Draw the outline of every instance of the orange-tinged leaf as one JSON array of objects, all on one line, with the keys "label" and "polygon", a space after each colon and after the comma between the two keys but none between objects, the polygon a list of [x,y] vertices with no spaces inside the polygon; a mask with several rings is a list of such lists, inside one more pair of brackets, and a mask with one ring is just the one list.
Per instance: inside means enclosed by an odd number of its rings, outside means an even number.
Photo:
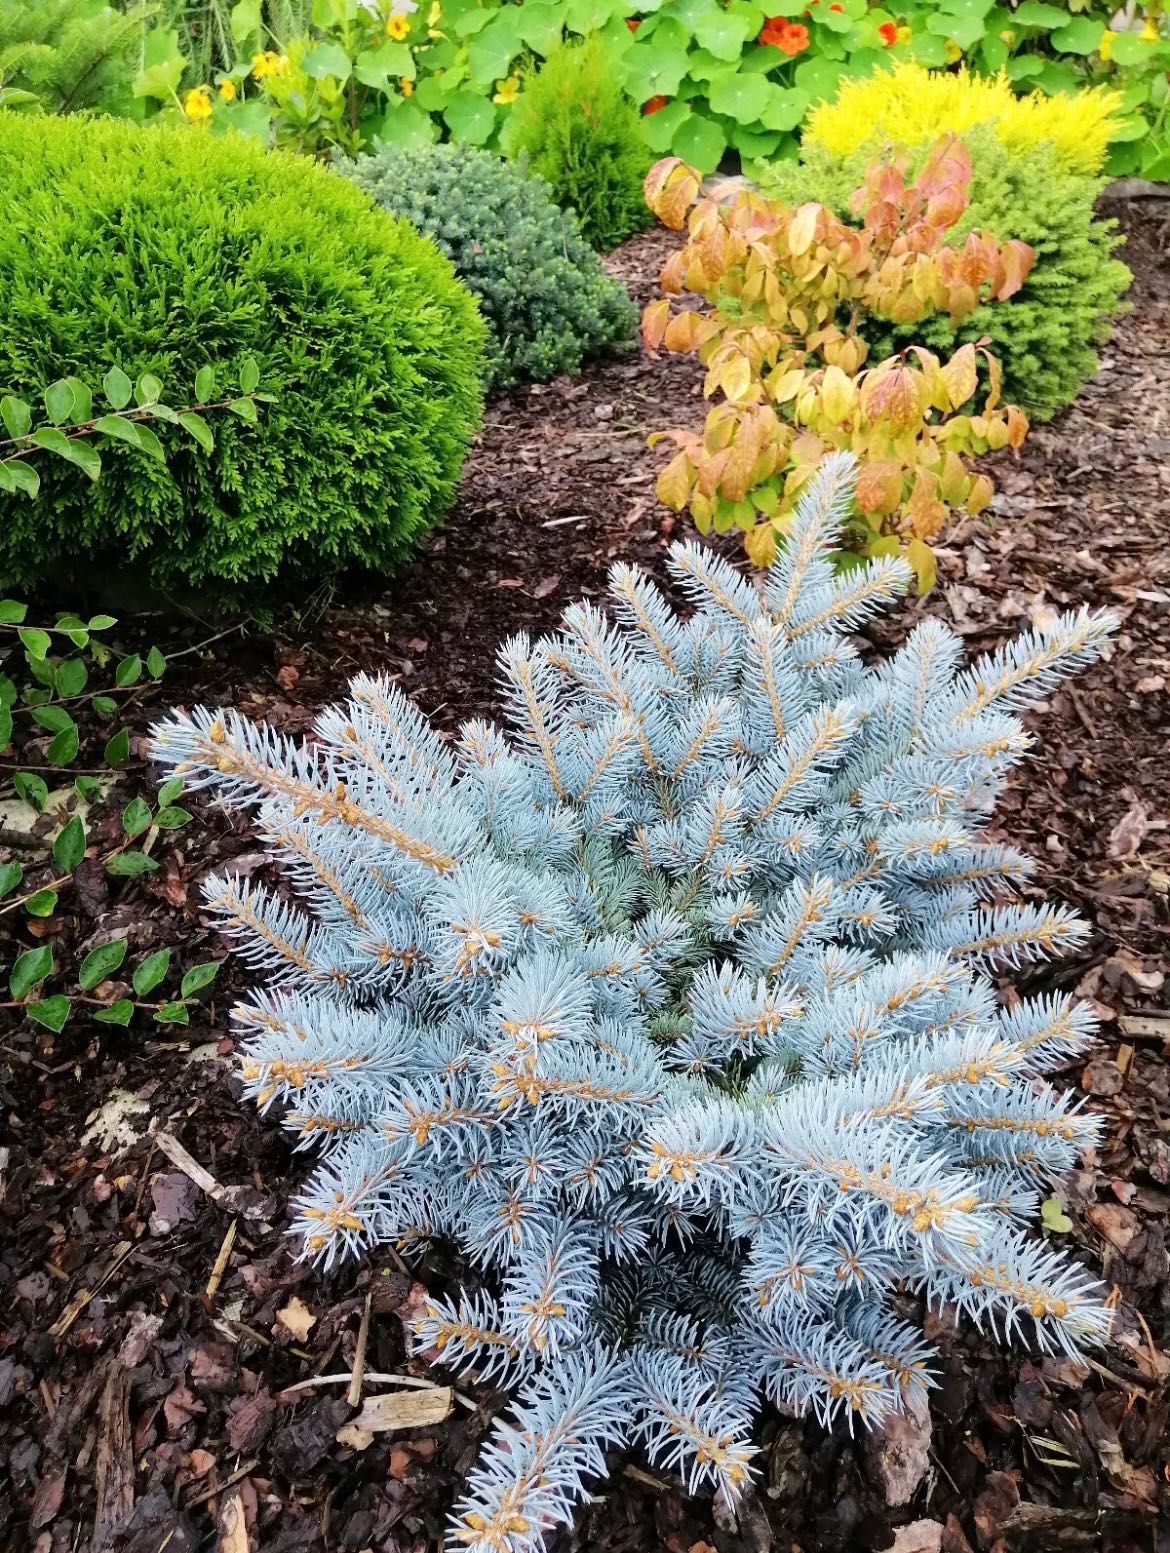
[{"label": "orange-tinged leaf", "polygon": [[1021,445],[1029,430],[1029,420],[1025,413],[1016,406],[1010,405],[1006,410],[1008,433],[1008,444],[1014,449],[1018,449]]},{"label": "orange-tinged leaf", "polygon": [[685,309],[673,315],[665,327],[661,342],[668,351],[683,353],[694,350],[699,343],[703,332],[703,317],[694,309]]},{"label": "orange-tinged leaf", "polygon": [[860,509],[865,514],[884,514],[892,512],[900,502],[902,491],[903,479],[901,467],[891,460],[876,460],[864,463],[860,469],[856,485],[855,498]]},{"label": "orange-tinged leaf", "polygon": [[663,298],[648,305],[642,315],[641,329],[643,341],[647,350],[653,352],[661,345],[671,312],[671,304],[668,298]]},{"label": "orange-tinged leaf", "polygon": [[805,254],[812,245],[817,230],[817,226],[823,207],[814,201],[800,205],[794,214],[789,224],[787,238],[789,251],[795,257]]},{"label": "orange-tinged leaf", "polygon": [[884,365],[866,377],[861,396],[862,410],[871,421],[881,421],[895,437],[916,427],[920,421],[925,405],[925,382],[921,374],[908,367],[896,365],[889,367]]},{"label": "orange-tinged leaf", "polygon": [[1035,259],[1034,249],[1022,240],[1010,239],[1000,245],[1000,268],[997,277],[998,284],[994,294],[998,300],[1004,300],[1019,292],[1030,273]]},{"label": "orange-tinged leaf", "polygon": [[678,230],[683,227],[687,212],[698,196],[700,185],[699,176],[678,158],[665,158],[656,163],[647,174],[643,186],[647,205],[669,229]]},{"label": "orange-tinged leaf", "polygon": [[966,343],[939,370],[952,408],[959,408],[975,393],[978,383],[976,349],[973,343]]}]

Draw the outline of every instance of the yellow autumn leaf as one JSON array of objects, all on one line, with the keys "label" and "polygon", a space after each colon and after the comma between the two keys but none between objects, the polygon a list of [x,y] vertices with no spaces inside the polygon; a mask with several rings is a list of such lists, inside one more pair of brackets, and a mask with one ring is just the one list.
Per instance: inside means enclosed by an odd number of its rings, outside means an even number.
[{"label": "yellow autumn leaf", "polygon": [[651,351],[655,351],[662,342],[665,331],[670,318],[671,306],[668,298],[663,298],[648,305],[642,315],[641,329],[644,346]]},{"label": "yellow autumn leaf", "polygon": [[773,564],[777,553],[777,536],[770,522],[757,524],[744,534],[744,549],[754,565],[761,568],[768,568]]},{"label": "yellow autumn leaf", "polygon": [[719,386],[728,400],[734,402],[746,399],[752,388],[753,376],[749,362],[743,354],[737,354],[730,359],[719,375]]},{"label": "yellow autumn leaf", "polygon": [[820,397],[822,412],[831,425],[840,425],[853,414],[856,404],[856,388],[853,382],[839,366],[831,365],[826,369],[821,386]]},{"label": "yellow autumn leaf", "polygon": [[937,565],[934,553],[930,546],[918,538],[912,538],[907,545],[905,553],[906,559],[914,571],[917,581],[919,594],[925,594],[932,589],[937,579]]},{"label": "yellow autumn leaf", "polygon": [[659,500],[674,511],[681,511],[686,505],[693,481],[692,466],[686,451],[681,451],[675,455],[661,472],[657,480],[656,489]]},{"label": "yellow autumn leaf", "polygon": [[972,343],[966,343],[939,370],[952,408],[957,408],[964,404],[976,391],[978,381],[977,370],[976,349]]},{"label": "yellow autumn leaf", "polygon": [[788,246],[792,255],[797,256],[804,254],[810,247],[815,237],[818,220],[822,207],[813,201],[799,206],[788,226]]},{"label": "yellow autumn leaf", "polygon": [[985,510],[989,504],[994,491],[993,484],[987,476],[981,474],[973,477],[966,501],[966,509],[970,514],[975,515]]}]

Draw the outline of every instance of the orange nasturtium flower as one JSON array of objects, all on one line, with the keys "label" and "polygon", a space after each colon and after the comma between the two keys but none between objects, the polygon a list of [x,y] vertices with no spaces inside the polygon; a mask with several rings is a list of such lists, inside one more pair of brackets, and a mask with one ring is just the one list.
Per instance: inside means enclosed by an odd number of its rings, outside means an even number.
[{"label": "orange nasturtium flower", "polygon": [[203,123],[212,116],[213,108],[211,96],[206,86],[199,86],[188,91],[183,100],[183,111],[187,118],[195,123]]},{"label": "orange nasturtium flower", "polygon": [[802,24],[789,21],[781,17],[773,17],[767,19],[758,37],[759,42],[779,48],[787,57],[793,57],[809,47],[809,30]]},{"label": "orange nasturtium flower", "polygon": [[631,32],[636,32],[640,25],[641,18],[635,17],[628,17],[626,20],[626,25]]},{"label": "orange nasturtium flower", "polygon": [[838,0],[834,0],[834,3],[829,4],[828,11],[836,13],[843,13],[844,7]]},{"label": "orange nasturtium flower", "polygon": [[656,95],[647,100],[642,109],[643,116],[654,114],[667,106],[668,100],[665,96],[660,95]]},{"label": "orange nasturtium flower", "polygon": [[878,35],[884,47],[892,47],[898,40],[898,29],[895,23],[890,20],[879,25],[878,30]]},{"label": "orange nasturtium flower", "polygon": [[406,15],[398,13],[394,13],[388,17],[385,26],[385,30],[387,37],[394,41],[401,41],[405,39],[409,31],[410,24]]}]

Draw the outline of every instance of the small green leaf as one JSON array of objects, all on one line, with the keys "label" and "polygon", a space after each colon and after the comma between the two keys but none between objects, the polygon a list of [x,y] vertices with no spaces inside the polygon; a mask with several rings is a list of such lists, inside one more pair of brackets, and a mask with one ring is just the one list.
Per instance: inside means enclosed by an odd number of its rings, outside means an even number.
[{"label": "small green leaf", "polygon": [[62,994],[56,994],[45,1000],[26,1004],[25,1013],[35,1022],[55,1032],[60,1032],[69,1016],[71,1006],[69,998]]},{"label": "small green leaf", "polygon": [[130,851],[116,854],[108,859],[106,865],[106,873],[115,877],[135,877],[158,870],[158,864],[150,857],[139,851]]},{"label": "small green leaf", "polygon": [[42,813],[48,797],[47,785],[41,777],[33,773],[20,771],[13,776],[13,784],[18,796],[27,803],[38,813]]},{"label": "small green leaf", "polygon": [[47,656],[52,644],[50,635],[43,630],[33,627],[21,627],[18,631],[18,637],[30,657],[37,660],[42,660]]},{"label": "small green leaf", "polygon": [[243,362],[240,373],[240,386],[243,393],[249,394],[255,391],[259,384],[260,378],[260,373],[258,365],[254,359],[250,357]]},{"label": "small green leaf", "polygon": [[114,715],[118,709],[118,703],[114,698],[104,695],[95,695],[92,699],[91,704],[94,710],[102,717],[108,717]]},{"label": "small green leaf", "polygon": [[130,402],[133,395],[133,384],[129,377],[116,365],[108,371],[103,380],[103,390],[108,401],[115,410],[124,409]]},{"label": "small green leaf", "polygon": [[1041,1219],[1044,1227],[1053,1232],[1060,1234],[1067,1233],[1074,1228],[1073,1221],[1064,1213],[1062,1204],[1058,1198],[1054,1196],[1043,1201],[1041,1205]]},{"label": "small green leaf", "polygon": [[141,450],[161,463],[166,463],[166,455],[164,447],[155,433],[145,425],[137,423],[138,445]]},{"label": "small green leaf", "polygon": [[137,796],[123,809],[122,822],[124,832],[131,837],[136,837],[145,831],[151,823],[152,813],[150,805],[145,802],[141,796]]},{"label": "small green leaf", "polygon": [[18,459],[14,461],[6,463],[5,466],[18,488],[31,499],[35,498],[38,494],[40,489],[40,479],[37,472],[30,463]]},{"label": "small green leaf", "polygon": [[154,678],[160,678],[165,671],[167,659],[163,653],[156,646],[152,646],[149,650],[146,661],[147,672]]},{"label": "small green leaf", "polygon": [[161,983],[168,972],[172,952],[165,948],[148,955],[138,966],[132,975],[132,983],[135,994],[140,997],[145,997]]},{"label": "small green leaf", "polygon": [[60,696],[67,698],[79,695],[87,683],[88,671],[84,660],[80,658],[71,658],[64,660],[57,665],[55,673],[55,689]]},{"label": "small green leaf", "polygon": [[155,822],[159,829],[164,831],[175,830],[190,822],[192,817],[189,811],[179,806],[169,806],[159,810],[155,817]]},{"label": "small green leaf", "polygon": [[75,780],[74,785],[75,789],[84,802],[91,805],[99,800],[102,795],[102,786],[95,778],[80,774]]},{"label": "small green leaf", "polygon": [[47,748],[45,756],[52,765],[67,765],[77,758],[79,746],[79,737],[76,725],[71,723],[69,727],[63,729],[54,736]]},{"label": "small green leaf", "polygon": [[85,855],[86,835],[84,825],[79,815],[73,815],[54,839],[52,850],[53,861],[63,873],[73,873]]},{"label": "small green leaf", "polygon": [[128,949],[128,939],[119,938],[98,946],[87,953],[79,970],[79,983],[83,991],[91,991],[110,976],[123,962]]},{"label": "small green leaf", "polygon": [[187,1006],[181,1002],[170,1002],[154,1013],[154,1018],[157,1023],[166,1024],[189,1025],[189,1014]]},{"label": "small green leaf", "polygon": [[129,999],[122,998],[106,1007],[96,1010],[93,1014],[93,1018],[99,1022],[118,1025],[123,1027],[128,1026],[134,1012],[134,1003]]},{"label": "small green leaf", "polygon": [[55,427],[42,427],[32,433],[30,439],[35,446],[52,453],[81,468],[91,480],[97,480],[101,471],[100,455],[93,447],[80,439],[68,437]]},{"label": "small green leaf", "polygon": [[23,881],[23,869],[20,863],[14,860],[0,864],[0,898],[10,893]]},{"label": "small green leaf", "polygon": [[114,734],[107,742],[104,749],[104,759],[106,764],[111,767],[117,767],[127,762],[130,754],[128,729],[123,728]]},{"label": "small green leaf", "polygon": [[0,600],[0,625],[18,625],[23,623],[27,614],[27,605],[20,601],[12,599]]},{"label": "small green leaf", "polygon": [[179,423],[207,454],[211,454],[214,450],[214,437],[209,426],[203,417],[194,412],[187,411],[179,414],[177,418]]},{"label": "small green leaf", "polygon": [[118,688],[126,688],[132,686],[140,679],[143,667],[141,657],[135,653],[122,659],[118,664],[115,674],[115,682]]},{"label": "small green leaf", "polygon": [[161,399],[162,385],[158,378],[149,373],[145,373],[140,376],[134,390],[136,402],[142,408],[148,408],[153,406]]},{"label": "small green leaf", "polygon": [[46,752],[47,760],[54,765],[67,765],[77,758],[79,746],[79,737],[76,725],[72,724],[56,734],[48,746]]},{"label": "small green leaf", "polygon": [[12,999],[21,1000],[36,986],[46,979],[53,969],[52,948],[48,945],[41,945],[19,955],[12,969],[9,980],[9,989]]},{"label": "small green leaf", "polygon": [[55,734],[74,726],[74,720],[64,708],[57,704],[48,704],[34,706],[32,713],[33,719],[38,725]]},{"label": "small green leaf", "polygon": [[46,889],[37,892],[25,901],[24,908],[30,915],[40,919],[50,918],[56,908],[58,900],[58,894],[56,890]]},{"label": "small green leaf", "polygon": [[56,425],[62,425],[71,419],[75,405],[75,393],[70,383],[64,379],[59,379],[47,387],[44,392],[44,399],[49,419]]},{"label": "small green leaf", "polygon": [[185,998],[190,997],[212,982],[218,974],[221,962],[206,962],[190,968],[184,975],[181,984],[181,995]]},{"label": "small green leaf", "polygon": [[31,427],[32,420],[30,407],[24,400],[11,396],[4,396],[0,401],[0,416],[10,436],[15,439],[27,436]]},{"label": "small green leaf", "polygon": [[93,397],[92,392],[86,383],[80,379],[71,376],[65,380],[72,390],[74,399],[71,417],[75,424],[85,423],[91,419],[93,407]]},{"label": "small green leaf", "polygon": [[95,431],[124,442],[138,449],[142,448],[141,429],[137,424],[121,415],[105,415],[93,422]]},{"label": "small green leaf", "polygon": [[157,800],[160,808],[164,808],[174,803],[177,798],[183,794],[184,784],[182,777],[173,777],[163,784],[158,791]]},{"label": "small green leaf", "polygon": [[215,369],[210,365],[203,365],[197,372],[195,380],[195,394],[198,402],[205,403],[213,397],[215,390]]},{"label": "small green leaf", "polygon": [[108,629],[117,623],[116,618],[103,614],[92,616],[87,623],[88,629],[92,632]]},{"label": "small green leaf", "polygon": [[0,754],[9,748],[12,739],[13,727],[13,718],[12,713],[8,705],[0,703]]},{"label": "small green leaf", "polygon": [[249,399],[236,399],[229,402],[228,408],[242,420],[250,424],[256,424],[258,417],[254,403]]}]

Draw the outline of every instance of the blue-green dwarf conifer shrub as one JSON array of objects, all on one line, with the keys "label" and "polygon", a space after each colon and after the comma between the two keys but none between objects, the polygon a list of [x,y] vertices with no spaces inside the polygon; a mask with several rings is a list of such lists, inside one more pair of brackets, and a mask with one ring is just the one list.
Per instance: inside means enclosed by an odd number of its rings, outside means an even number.
[{"label": "blue-green dwarf conifer shrub", "polygon": [[906,589],[910,574],[895,557],[838,576],[829,557],[849,500],[852,464],[834,455],[811,481],[762,597],[727,564],[692,543],[675,546],[670,565],[691,610],[685,617],[636,569],[613,569],[613,614],[577,603],[549,638],[514,637],[500,654],[513,734],[473,721],[451,748],[385,678],[355,678],[347,704],[321,714],[312,745],[298,745],[226,711],[177,715],[155,729],[154,753],[191,787],[212,786],[231,807],[249,807],[302,904],[243,880],[211,880],[207,899],[267,986],[237,1010],[247,1091],[323,1157],[295,1209],[306,1256],[327,1264],[382,1242],[454,1241],[488,1292],[432,1300],[415,1325],[419,1348],[443,1365],[519,1388],[454,1513],[452,1544],[492,1553],[539,1548],[619,1441],[641,1442],[653,1462],[733,1493],[752,1472],[751,1417],[762,1397],[851,1426],[874,1424],[931,1386],[931,1346],[891,1309],[893,1290],[908,1286],[1040,1351],[1074,1353],[1108,1332],[1098,1287],[1074,1262],[1026,1232],[1042,1191],[1098,1136],[1096,1121],[1039,1076],[1090,1041],[1092,1015],[1066,996],[1031,996],[1002,1011],[990,975],[1079,945],[1086,928],[1070,909],[1011,900],[1032,873],[1027,858],[980,831],[1007,772],[1029,747],[1018,714],[1100,653],[1114,624],[1107,614],[1073,613],[963,668],[959,641],[938,621],[923,621],[888,662],[864,667],[849,633]]},{"label": "blue-green dwarf conifer shrub", "polygon": [[29,588],[46,578],[135,562],[161,586],[250,584],[283,572],[320,578],[350,565],[382,569],[402,559],[448,504],[481,409],[484,324],[447,260],[407,224],[375,209],[348,181],[302,157],[268,151],[248,137],[0,111],[0,178],[6,218],[0,230],[0,383],[5,393],[31,400],[59,377],[98,382],[109,366],[170,383],[186,381],[190,361],[215,360],[222,383],[237,382],[241,364],[253,359],[274,402],[246,421],[227,413],[217,425],[215,451],[206,454],[177,428],[158,427],[166,461],[145,458],[132,446],[111,446],[96,487],[80,469],[62,465],[47,470],[36,503],[6,499],[0,529],[0,582]]},{"label": "blue-green dwarf conifer shrub", "polygon": [[342,167],[379,205],[408,220],[437,244],[477,299],[490,331],[489,387],[505,387],[522,380],[547,381],[559,373],[577,373],[586,358],[634,341],[638,312],[622,284],[606,274],[596,254],[583,237],[575,214],[558,208],[545,181],[488,153],[462,145],[444,144],[408,148],[387,147]]}]

